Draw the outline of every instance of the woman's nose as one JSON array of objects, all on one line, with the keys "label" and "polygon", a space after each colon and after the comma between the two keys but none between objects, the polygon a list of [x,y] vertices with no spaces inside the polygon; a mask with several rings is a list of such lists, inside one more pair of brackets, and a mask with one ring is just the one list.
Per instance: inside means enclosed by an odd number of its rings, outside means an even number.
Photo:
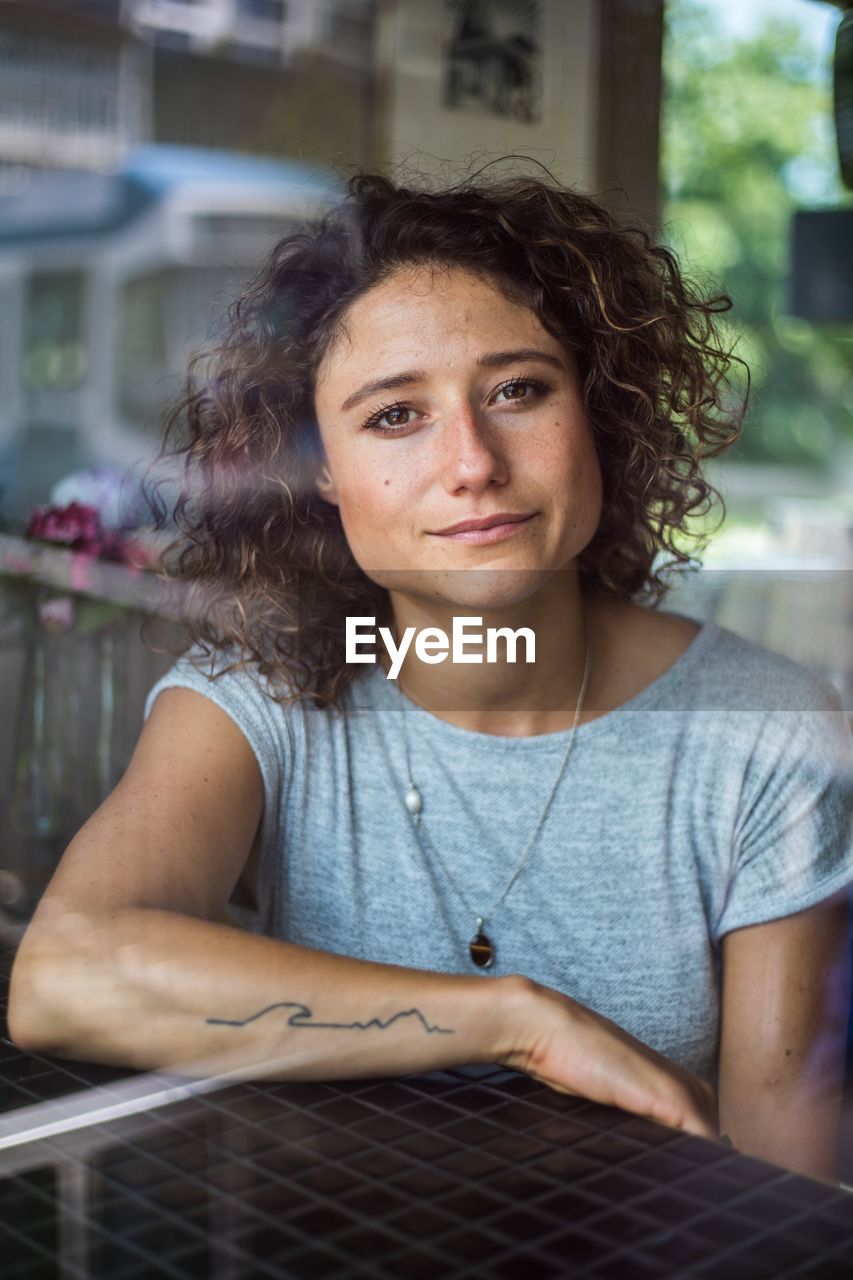
[{"label": "woman's nose", "polygon": [[508,476],[507,464],[502,452],[495,428],[490,425],[468,405],[456,407],[449,415],[440,435],[441,464],[445,488],[451,493],[464,489],[482,490],[492,483],[504,483]]}]

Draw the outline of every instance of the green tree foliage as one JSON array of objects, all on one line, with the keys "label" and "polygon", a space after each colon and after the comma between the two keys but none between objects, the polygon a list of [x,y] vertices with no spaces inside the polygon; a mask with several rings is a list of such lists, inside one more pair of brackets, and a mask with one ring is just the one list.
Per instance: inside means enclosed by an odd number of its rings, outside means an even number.
[{"label": "green tree foliage", "polygon": [[736,304],[728,319],[731,340],[752,373],[751,408],[741,441],[731,456],[746,461],[773,461],[828,468],[841,438],[853,439],[853,326],[813,326],[786,313],[791,217],[795,209],[833,207],[853,201],[840,182],[831,113],[831,70],[822,61],[806,32],[796,24],[769,16],[755,35],[737,40],[719,28],[711,4],[692,0],[668,0],[664,64],[662,151],[664,237],[703,286],[727,291]]}]

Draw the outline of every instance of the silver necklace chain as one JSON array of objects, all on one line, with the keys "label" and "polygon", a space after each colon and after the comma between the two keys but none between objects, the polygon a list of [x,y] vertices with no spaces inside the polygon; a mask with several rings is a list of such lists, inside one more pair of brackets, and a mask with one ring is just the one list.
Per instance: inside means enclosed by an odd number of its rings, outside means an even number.
[{"label": "silver necklace chain", "polygon": [[518,863],[502,893],[486,914],[477,913],[471,907],[452,874],[444,858],[432,840],[423,817],[421,793],[412,779],[411,761],[406,721],[405,698],[398,683],[397,687],[400,703],[402,732],[408,787],[404,801],[414,823],[416,831],[426,842],[438,861],[446,877],[470,916],[476,919],[478,930],[482,928],[494,915],[502,905],[526,864],[535,842],[545,821],[557,789],[568,763],[584,701],[591,668],[591,651],[587,624],[584,616],[585,656],[585,665],[569,738],[555,779],[538,820]]}]

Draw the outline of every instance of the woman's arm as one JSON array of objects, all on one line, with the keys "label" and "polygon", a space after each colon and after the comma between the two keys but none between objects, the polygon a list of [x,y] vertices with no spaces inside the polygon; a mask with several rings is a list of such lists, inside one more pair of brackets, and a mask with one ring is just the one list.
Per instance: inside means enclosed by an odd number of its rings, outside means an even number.
[{"label": "woman's arm", "polygon": [[506,1055],[512,1023],[509,1005],[524,995],[506,979],[498,997],[489,1002],[479,979],[431,973],[365,962],[242,932],[236,927],[148,908],[115,912],[108,919],[77,915],[57,927],[32,928],[24,957],[15,970],[9,1027],[16,1042],[38,1051],[144,1069],[176,1067],[195,1075],[240,1070],[262,1078],[329,1079],[432,1070]]},{"label": "woman's arm", "polygon": [[494,1062],[524,1071],[558,1090],[628,1110],[700,1136],[716,1137],[714,1090],[613,1024],[560,993],[517,976],[488,979],[438,973],[367,962],[244,933],[228,926],[151,908],[121,910],[104,919],[75,914],[30,930],[23,962],[16,963],[9,1021],[13,1037],[25,1049],[140,1068],[177,1067],[195,1075],[239,1071],[254,1077],[311,1080],[406,1074],[482,1062]]},{"label": "woman's arm", "polygon": [[816,1177],[836,1181],[838,1127],[843,1083],[850,990],[847,890],[813,907],[783,919],[731,931],[722,940],[723,987],[719,1080],[719,1128],[742,1151]]}]

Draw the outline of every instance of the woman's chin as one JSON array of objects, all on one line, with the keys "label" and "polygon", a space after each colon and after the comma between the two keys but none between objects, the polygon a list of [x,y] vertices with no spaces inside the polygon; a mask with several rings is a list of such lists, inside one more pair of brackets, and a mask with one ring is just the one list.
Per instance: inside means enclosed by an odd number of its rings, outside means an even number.
[{"label": "woman's chin", "polygon": [[482,613],[513,607],[532,597],[553,575],[553,571],[540,569],[474,567],[462,569],[396,570],[365,570],[371,579],[391,592],[432,602],[444,606]]}]

